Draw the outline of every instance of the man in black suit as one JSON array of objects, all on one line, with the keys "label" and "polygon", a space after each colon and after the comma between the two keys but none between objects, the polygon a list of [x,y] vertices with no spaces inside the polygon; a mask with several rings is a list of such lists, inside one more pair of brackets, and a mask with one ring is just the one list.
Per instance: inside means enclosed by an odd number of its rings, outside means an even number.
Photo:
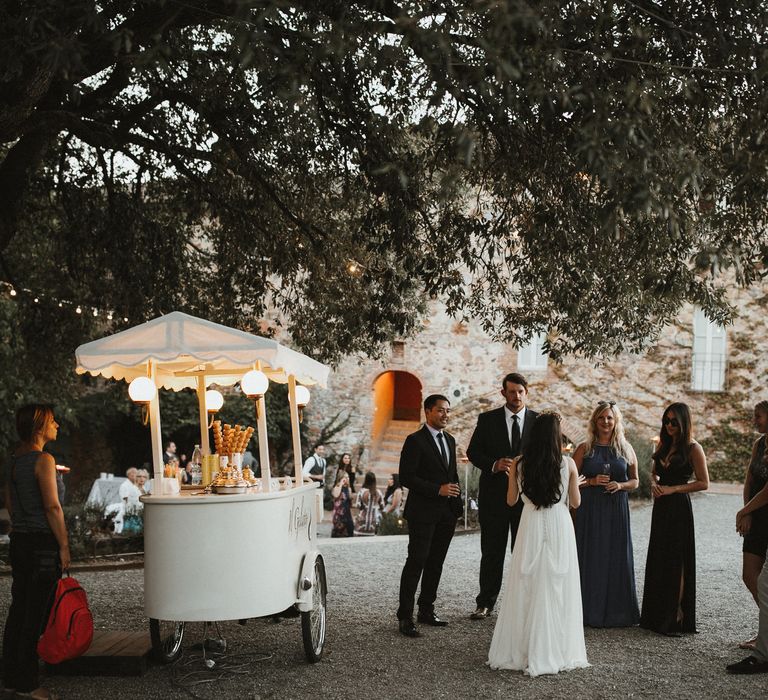
[{"label": "man in black suit", "polygon": [[434,606],[444,560],[454,533],[457,517],[462,510],[458,480],[454,438],[444,431],[450,416],[450,401],[443,395],[429,395],[424,402],[426,423],[420,430],[408,436],[402,448],[399,467],[400,484],[409,489],[403,516],[408,520],[409,535],[408,554],[401,576],[398,615],[400,633],[410,637],[421,636],[413,620],[414,600],[420,578],[421,588],[418,600],[418,622],[434,626],[444,626],[448,623],[435,615]]},{"label": "man in black suit", "polygon": [[494,606],[502,584],[504,558],[508,538],[511,534],[511,549],[514,545],[523,507],[522,499],[512,508],[506,504],[508,481],[507,474],[512,463],[512,458],[520,454],[523,446],[527,443],[536,413],[526,408],[526,401],[528,397],[528,384],[525,378],[517,373],[509,373],[503,380],[501,393],[505,400],[505,406],[480,414],[467,451],[468,458],[481,472],[479,487],[479,515],[481,534],[480,592],[476,599],[476,609],[471,615],[471,619],[484,619],[489,616]]}]

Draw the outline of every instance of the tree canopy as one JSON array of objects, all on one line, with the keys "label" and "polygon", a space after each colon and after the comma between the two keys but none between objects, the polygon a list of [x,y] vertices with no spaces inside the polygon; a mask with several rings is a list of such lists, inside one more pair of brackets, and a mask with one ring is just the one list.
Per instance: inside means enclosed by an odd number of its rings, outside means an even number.
[{"label": "tree canopy", "polygon": [[[686,301],[698,304],[715,320],[729,320],[723,272],[748,285],[764,272],[766,211],[767,13],[763,2],[549,2],[341,0],[15,0],[0,5],[0,246],[3,278],[20,290],[20,327],[31,347],[46,327],[60,332],[59,351],[69,353],[97,323],[117,329],[177,308],[246,329],[270,332],[283,322],[299,348],[329,362],[353,352],[370,352],[418,328],[427,298],[441,298],[456,317],[476,319],[494,339],[519,342],[546,328],[553,357],[571,353],[600,357],[645,347]],[[62,323],[62,298],[96,311]]]}]

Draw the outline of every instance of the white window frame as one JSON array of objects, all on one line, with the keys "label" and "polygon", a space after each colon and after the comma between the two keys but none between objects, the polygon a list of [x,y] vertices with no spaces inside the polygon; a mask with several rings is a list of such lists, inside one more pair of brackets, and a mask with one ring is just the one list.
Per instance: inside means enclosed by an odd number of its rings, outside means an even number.
[{"label": "white window frame", "polygon": [[542,352],[543,346],[547,339],[547,332],[540,332],[535,334],[527,344],[520,347],[518,351],[518,357],[517,366],[519,370],[534,371],[542,371],[547,369],[548,365],[548,355]]},{"label": "white window frame", "polygon": [[691,383],[691,387],[693,391],[716,392],[726,391],[727,346],[727,335],[725,327],[719,324],[711,322],[700,308],[694,308]]}]

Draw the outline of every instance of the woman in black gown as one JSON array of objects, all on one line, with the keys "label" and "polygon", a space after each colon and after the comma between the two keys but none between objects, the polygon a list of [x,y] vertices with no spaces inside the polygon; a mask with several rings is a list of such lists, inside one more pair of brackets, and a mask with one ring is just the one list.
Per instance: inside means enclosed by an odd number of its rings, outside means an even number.
[{"label": "woman in black gown", "polygon": [[640,626],[656,632],[672,636],[696,632],[695,605],[695,538],[690,493],[708,489],[709,481],[706,459],[701,445],[692,439],[690,408],[684,403],[673,403],[664,412],[658,448],[653,456],[652,491],[654,502],[645,574],[645,582]]}]

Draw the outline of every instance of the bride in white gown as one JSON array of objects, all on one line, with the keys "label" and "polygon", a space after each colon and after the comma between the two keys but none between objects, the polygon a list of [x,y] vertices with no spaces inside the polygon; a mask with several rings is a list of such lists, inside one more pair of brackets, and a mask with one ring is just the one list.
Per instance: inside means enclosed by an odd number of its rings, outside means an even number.
[{"label": "bride in white gown", "polygon": [[524,506],[487,662],[491,668],[518,670],[532,676],[588,667],[583,630],[579,569],[573,524],[568,509],[580,505],[579,483],[581,479],[572,458],[561,456],[560,417],[550,412],[537,417],[526,449],[509,471],[508,505],[514,505],[521,496]]}]

